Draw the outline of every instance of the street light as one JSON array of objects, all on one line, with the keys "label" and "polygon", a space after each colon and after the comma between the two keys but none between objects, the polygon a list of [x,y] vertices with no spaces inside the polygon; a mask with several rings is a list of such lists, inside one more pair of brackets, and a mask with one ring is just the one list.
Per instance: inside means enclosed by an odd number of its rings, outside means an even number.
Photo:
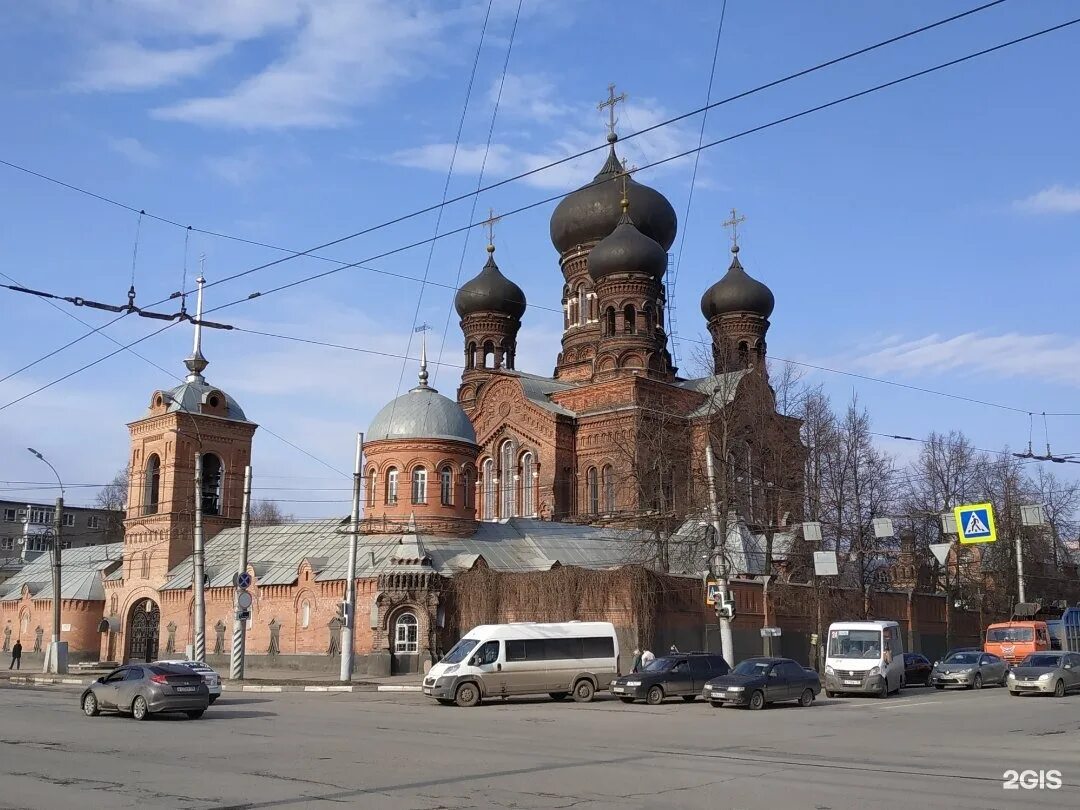
[{"label": "street light", "polygon": [[55,467],[38,451],[33,448],[27,447],[29,452],[48,466],[55,476],[60,487],[60,494],[56,500],[53,519],[53,537],[50,545],[52,557],[52,626],[51,640],[46,656],[43,671],[61,674],[67,673],[67,643],[60,641],[61,627],[61,549],[62,515],[64,503],[64,487],[60,476]]}]

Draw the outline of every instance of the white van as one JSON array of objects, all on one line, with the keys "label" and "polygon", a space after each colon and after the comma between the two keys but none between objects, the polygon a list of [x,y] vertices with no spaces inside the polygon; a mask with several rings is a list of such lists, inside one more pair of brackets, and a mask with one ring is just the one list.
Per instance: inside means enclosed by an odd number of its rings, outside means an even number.
[{"label": "white van", "polygon": [[900,625],[895,621],[852,621],[831,623],[829,630],[825,672],[825,693],[829,698],[841,693],[870,693],[884,698],[891,692],[899,691],[904,684],[904,654]]},{"label": "white van", "polygon": [[608,689],[612,680],[618,676],[619,647],[614,626],[607,622],[571,622],[567,623],[517,623],[479,626],[472,629],[428,672],[423,684],[424,693],[446,705],[475,706],[485,698],[547,693],[556,701],[572,695],[577,702],[590,702],[597,690]]}]

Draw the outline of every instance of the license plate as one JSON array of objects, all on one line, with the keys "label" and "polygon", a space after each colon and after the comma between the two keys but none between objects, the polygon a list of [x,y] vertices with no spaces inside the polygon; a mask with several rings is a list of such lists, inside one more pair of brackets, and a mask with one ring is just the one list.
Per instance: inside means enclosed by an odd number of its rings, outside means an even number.
[{"label": "license plate", "polygon": [[713,692],[711,697],[714,699],[727,699],[727,692]]},{"label": "license plate", "polygon": [[620,686],[615,686],[617,687],[614,687],[613,691],[618,693],[626,691],[625,690],[625,688]]},{"label": "license plate", "polygon": [[193,693],[197,691],[197,686],[179,686],[175,688],[178,693]]},{"label": "license plate", "polygon": [[1038,686],[1038,682],[1019,682],[1018,686],[1027,687],[1034,687]]},{"label": "license plate", "polygon": [[433,691],[431,687],[424,687],[423,690],[424,694],[428,695],[432,694],[432,690]]},{"label": "license plate", "polygon": [[857,680],[843,680],[844,685],[856,686],[861,684],[861,681]]}]

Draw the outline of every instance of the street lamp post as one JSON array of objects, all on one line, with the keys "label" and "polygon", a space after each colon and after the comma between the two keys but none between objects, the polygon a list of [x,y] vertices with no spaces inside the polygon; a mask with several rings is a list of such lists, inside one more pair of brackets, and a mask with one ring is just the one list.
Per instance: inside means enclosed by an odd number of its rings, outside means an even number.
[{"label": "street lamp post", "polygon": [[60,489],[60,494],[56,499],[53,518],[52,542],[50,544],[52,558],[52,631],[43,671],[61,674],[67,673],[67,643],[60,641],[61,629],[61,552],[64,488],[62,481],[55,467],[39,452],[33,448],[27,448],[28,451],[48,466],[56,478]]}]

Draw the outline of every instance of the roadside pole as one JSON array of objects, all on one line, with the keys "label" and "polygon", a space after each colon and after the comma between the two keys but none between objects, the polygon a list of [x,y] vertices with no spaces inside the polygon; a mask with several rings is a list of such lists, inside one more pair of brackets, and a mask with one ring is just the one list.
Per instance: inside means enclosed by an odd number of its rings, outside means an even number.
[{"label": "roadside pole", "polygon": [[242,680],[244,676],[246,644],[246,620],[242,614],[247,612],[240,605],[241,591],[246,592],[245,584],[247,577],[247,570],[250,524],[250,506],[252,475],[252,469],[249,464],[245,469],[240,533],[241,533],[239,559],[234,598],[234,617],[230,663],[230,679],[235,680]]},{"label": "roadside pole", "polygon": [[341,634],[341,655],[339,679],[343,682],[351,681],[353,665],[354,647],[354,631],[356,592],[356,574],[360,512],[363,450],[364,436],[358,432],[353,480],[353,492],[352,509],[349,534],[349,546],[343,616],[344,621]]},{"label": "roadside pole", "polygon": [[717,577],[718,591],[717,598],[721,607],[718,613],[720,628],[722,654],[729,667],[735,666],[731,623],[725,611],[728,600],[728,576],[726,550],[726,531],[722,530],[717,501],[715,482],[714,462],[711,441],[706,443],[706,462],[710,500],[711,517],[715,536],[713,553],[710,560],[710,569]]},{"label": "roadside pole", "polygon": [[195,456],[195,493],[193,567],[194,615],[193,659],[200,662],[205,662],[205,606],[203,544],[203,509],[202,502],[203,460],[201,451]]},{"label": "roadside pole", "polygon": [[61,565],[62,543],[62,516],[64,499],[62,495],[56,499],[53,520],[52,561],[52,624],[51,641],[46,659],[45,671],[60,674],[66,673],[66,650],[63,654],[60,648],[61,626]]},{"label": "roadside pole", "polygon": [[1017,567],[1018,587],[1018,602],[1023,603],[1026,601],[1023,562],[1022,535],[1022,531],[1016,531],[1015,536],[1016,563]]}]

